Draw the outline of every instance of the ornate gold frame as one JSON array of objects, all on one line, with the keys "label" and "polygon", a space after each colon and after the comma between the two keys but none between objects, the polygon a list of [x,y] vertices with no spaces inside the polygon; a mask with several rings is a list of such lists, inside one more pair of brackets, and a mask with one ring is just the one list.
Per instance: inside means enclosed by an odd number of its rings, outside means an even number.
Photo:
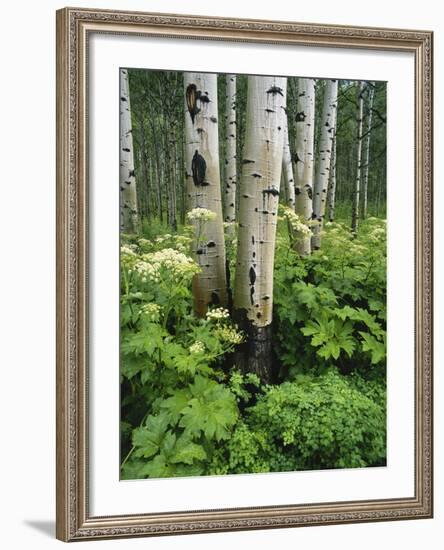
[{"label": "ornate gold frame", "polygon": [[[420,31],[233,19],[66,8],[57,12],[57,520],[57,537],[64,541],[120,537],[209,532],[432,517],[432,161],[432,32]],[[416,71],[415,98],[415,279],[416,332],[415,340],[415,497],[383,500],[186,512],[146,514],[131,516],[91,517],[88,510],[88,499],[87,320],[87,140],[86,68],[88,35],[93,32],[101,32],[270,43],[307,44],[313,46],[346,47],[410,52],[414,54]]]}]

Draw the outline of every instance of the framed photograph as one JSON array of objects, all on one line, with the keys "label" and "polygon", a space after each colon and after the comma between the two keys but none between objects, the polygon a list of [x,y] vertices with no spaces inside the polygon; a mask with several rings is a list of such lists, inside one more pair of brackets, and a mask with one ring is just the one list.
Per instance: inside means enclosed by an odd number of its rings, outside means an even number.
[{"label": "framed photograph", "polygon": [[432,516],[432,32],[64,8],[57,13],[57,537],[63,541],[424,518]]}]

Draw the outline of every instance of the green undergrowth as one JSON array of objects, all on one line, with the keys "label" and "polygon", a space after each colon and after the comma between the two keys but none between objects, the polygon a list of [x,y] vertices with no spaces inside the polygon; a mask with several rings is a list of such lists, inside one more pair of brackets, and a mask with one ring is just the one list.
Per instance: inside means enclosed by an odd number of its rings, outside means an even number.
[{"label": "green undergrowth", "polygon": [[[326,224],[322,237],[322,248],[306,258],[300,258],[292,248],[286,223],[279,221],[274,272],[274,345],[277,376],[274,384],[263,385],[254,374],[242,375],[233,364],[233,352],[243,336],[224,309],[211,309],[205,320],[193,316],[191,282],[198,269],[190,254],[191,233],[186,226],[174,233],[159,223],[143,223],[140,236],[121,236],[121,478],[128,479],[381,466],[386,462],[386,229],[384,219],[369,218],[361,223],[357,238],[341,223]],[[235,239],[227,238],[227,251],[233,279]]]}]

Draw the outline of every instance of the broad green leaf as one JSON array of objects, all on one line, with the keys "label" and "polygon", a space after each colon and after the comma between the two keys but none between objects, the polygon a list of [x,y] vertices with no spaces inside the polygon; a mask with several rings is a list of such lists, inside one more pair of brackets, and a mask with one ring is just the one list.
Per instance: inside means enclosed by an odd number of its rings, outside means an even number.
[{"label": "broad green leaf", "polygon": [[162,401],[160,408],[164,409],[169,415],[170,422],[174,424],[178,422],[182,412],[188,404],[190,399],[190,392],[187,390],[178,390],[170,397]]},{"label": "broad green leaf", "polygon": [[385,342],[381,342],[372,335],[361,331],[358,333],[363,337],[362,346],[363,351],[371,352],[371,360],[372,364],[376,364],[382,361],[386,356],[386,347]]},{"label": "broad green leaf", "polygon": [[205,451],[202,446],[192,442],[190,439],[185,437],[186,436],[182,436],[177,440],[174,452],[170,462],[177,463],[184,463],[189,465],[193,464],[194,460],[204,460],[207,456]]},{"label": "broad green leaf", "polygon": [[146,421],[145,425],[135,429],[133,432],[132,440],[133,444],[136,448],[134,454],[137,458],[142,456],[146,458],[153,456],[160,448],[163,440],[166,434],[168,423],[168,419],[167,415],[161,414],[157,416],[149,416]]}]

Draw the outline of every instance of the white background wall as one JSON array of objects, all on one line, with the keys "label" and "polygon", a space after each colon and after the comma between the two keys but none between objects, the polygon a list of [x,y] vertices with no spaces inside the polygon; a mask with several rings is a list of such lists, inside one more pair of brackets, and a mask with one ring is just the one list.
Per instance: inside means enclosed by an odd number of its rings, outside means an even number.
[{"label": "white background wall", "polygon": [[[66,4],[55,0],[35,2],[23,0],[3,4],[0,18],[1,96],[0,126],[1,130],[0,233],[0,310],[1,316],[0,339],[1,397],[0,466],[1,542],[2,548],[51,548],[62,544],[54,539],[54,433],[55,366],[54,361],[55,292],[55,227],[55,10]],[[444,278],[442,246],[444,231],[443,218],[436,215],[435,257],[436,269],[436,346],[435,377],[436,399],[435,484],[436,492],[435,519],[430,520],[233,533],[86,543],[102,548],[200,549],[251,546],[258,548],[294,548],[339,550],[401,547],[406,550],[423,547],[433,550],[441,549],[444,532],[443,442],[444,409],[442,361],[443,357],[442,335],[444,331],[442,283],[437,285]],[[443,203],[443,161],[437,153],[444,152],[442,99],[444,95],[444,21],[438,0],[393,2],[375,0],[371,2],[316,0],[310,2],[225,0],[218,2],[191,0],[185,3],[178,0],[114,0],[78,2],[72,0],[68,5],[105,8],[314,22],[428,29],[435,30],[435,152],[435,212]]]}]

